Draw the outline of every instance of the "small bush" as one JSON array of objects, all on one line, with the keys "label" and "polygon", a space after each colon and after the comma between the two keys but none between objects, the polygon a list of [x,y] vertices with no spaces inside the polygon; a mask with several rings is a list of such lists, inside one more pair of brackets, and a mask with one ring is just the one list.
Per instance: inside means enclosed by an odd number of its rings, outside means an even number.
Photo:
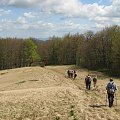
[{"label": "small bush", "polygon": [[57,115],[56,120],[60,120],[60,117],[58,116]]}]

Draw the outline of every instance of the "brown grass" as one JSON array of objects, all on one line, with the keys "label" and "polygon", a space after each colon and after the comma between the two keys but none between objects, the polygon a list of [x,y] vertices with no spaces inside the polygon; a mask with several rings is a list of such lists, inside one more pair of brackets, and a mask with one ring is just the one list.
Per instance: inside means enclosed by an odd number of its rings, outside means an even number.
[{"label": "brown grass", "polygon": [[[114,102],[114,107],[110,109],[107,104],[107,107],[106,104],[106,96],[105,85],[106,85],[108,81],[108,77],[104,76],[102,73],[98,73],[94,71],[89,71],[92,74],[99,74],[98,78],[97,89],[93,89],[93,86],[91,91],[85,91],[84,77],[88,74],[88,70],[80,69],[79,69],[73,66],[49,66],[44,68],[38,67],[30,67],[14,69],[7,71],[8,73],[3,76],[0,76],[0,120],[54,120],[58,117],[62,120],[73,120],[72,116],[70,116],[70,111],[74,112],[74,116],[80,120],[120,120],[120,101],[119,90],[117,93],[117,106],[115,106],[116,102],[115,100]],[[68,78],[66,72],[67,70],[72,68],[76,68],[78,74],[77,78],[73,81],[73,80]],[[118,88],[120,85],[120,81],[116,79],[115,78],[115,82],[118,84]],[[101,79],[101,75],[102,76],[106,79]],[[1,71],[0,73],[4,73],[4,71]]]}]

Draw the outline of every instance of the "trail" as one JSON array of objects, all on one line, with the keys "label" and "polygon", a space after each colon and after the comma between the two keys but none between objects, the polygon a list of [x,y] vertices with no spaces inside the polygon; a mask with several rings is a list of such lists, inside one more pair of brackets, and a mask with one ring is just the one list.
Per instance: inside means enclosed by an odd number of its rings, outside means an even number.
[{"label": "trail", "polygon": [[[78,87],[78,89],[83,91],[85,96],[86,96],[86,97],[83,102],[84,103],[80,103],[84,105],[82,106],[85,106],[84,113],[82,120],[114,120],[112,119],[116,120],[120,120],[120,106],[119,102],[120,104],[119,98],[120,98],[118,95],[117,97],[118,101],[117,99],[117,107],[116,104],[116,97],[114,102],[114,106],[113,108],[109,108],[108,106],[107,95],[105,90],[105,86],[108,81],[109,80],[106,80],[106,78],[108,79],[109,78],[103,75],[101,78],[101,75],[98,78],[97,89],[94,89],[92,85],[92,90],[88,91],[89,90],[85,90],[85,86],[84,79],[85,77],[88,73],[88,71],[87,71],[76,69],[77,70],[77,74],[78,74],[77,78],[74,80],[67,78],[74,83],[74,85]],[[67,68],[65,67],[60,67],[56,68],[52,67],[48,67],[48,69],[50,69],[54,71],[59,72],[64,78],[65,74],[66,74],[67,77],[67,73],[64,73],[68,70],[66,69],[70,69],[73,68],[68,66]],[[105,80],[100,80],[98,79],[102,79],[100,78],[104,79]]]}]

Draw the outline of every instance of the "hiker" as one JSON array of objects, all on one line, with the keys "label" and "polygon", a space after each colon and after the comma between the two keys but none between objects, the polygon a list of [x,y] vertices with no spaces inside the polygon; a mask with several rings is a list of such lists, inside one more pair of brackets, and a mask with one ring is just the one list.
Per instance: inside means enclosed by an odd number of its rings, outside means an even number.
[{"label": "hiker", "polygon": [[77,74],[75,70],[73,72],[73,81],[77,76]]},{"label": "hiker", "polygon": [[85,77],[86,89],[89,90],[90,90],[91,86],[91,79],[90,75],[89,75]]},{"label": "hiker", "polygon": [[112,78],[110,78],[110,82],[108,83],[106,87],[108,98],[109,103],[109,107],[112,107],[113,106],[114,96],[115,92],[117,89],[117,87]]},{"label": "hiker", "polygon": [[74,71],[73,70],[69,70],[67,71],[68,75],[69,78],[73,78]]},{"label": "hiker", "polygon": [[93,79],[93,85],[95,89],[97,81],[97,76],[96,75]]},{"label": "hiker", "polygon": [[70,76],[70,78],[73,78],[73,70],[69,70]]},{"label": "hiker", "polygon": [[70,71],[68,69],[67,73],[69,78],[70,78]]}]

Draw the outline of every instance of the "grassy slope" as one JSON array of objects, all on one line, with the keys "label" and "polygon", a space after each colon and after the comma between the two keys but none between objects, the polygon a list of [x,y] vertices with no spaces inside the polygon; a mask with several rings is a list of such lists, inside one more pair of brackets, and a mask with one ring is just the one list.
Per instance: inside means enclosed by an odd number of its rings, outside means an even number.
[{"label": "grassy slope", "polygon": [[[105,86],[108,82],[108,78],[102,74],[97,72],[89,71],[90,74],[97,74],[99,80],[97,86],[98,84],[97,90],[85,91],[84,78],[88,73],[88,71],[83,69],[77,69],[76,67],[78,75],[76,80],[72,80],[68,78],[66,73],[67,69],[72,69],[75,67],[73,66],[50,66],[43,68],[37,67],[25,68],[21,68],[10,70],[0,71],[0,119],[5,120],[55,120],[56,116],[60,116],[61,120],[72,120],[72,117],[70,117],[70,111],[72,110],[75,112],[75,116],[80,119],[83,120],[118,120],[120,119],[120,100],[119,102],[120,96],[116,97],[118,98],[117,102],[118,106],[114,106],[114,107],[110,109],[106,106],[106,95]],[[120,83],[117,79],[116,79],[115,81],[118,85],[119,87]],[[119,90],[117,94],[118,95],[119,95]],[[75,107],[71,108],[71,106]]]}]

